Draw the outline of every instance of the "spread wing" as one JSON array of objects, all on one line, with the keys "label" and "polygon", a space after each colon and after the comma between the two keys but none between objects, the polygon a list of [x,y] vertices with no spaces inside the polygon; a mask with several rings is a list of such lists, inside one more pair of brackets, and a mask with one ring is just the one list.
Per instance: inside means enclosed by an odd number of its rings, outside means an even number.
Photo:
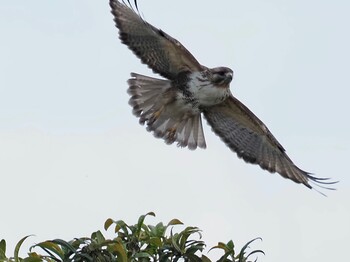
[{"label": "spread wing", "polygon": [[117,0],[110,0],[110,4],[116,25],[119,30],[119,36],[122,42],[128,46],[136,55],[156,73],[158,73],[164,77],[173,80],[179,72],[186,71],[201,71],[203,68],[187,49],[178,41],[161,30],[156,28],[142,19],[141,17],[130,8]]},{"label": "spread wing", "polygon": [[230,149],[237,153],[238,157],[242,158],[247,162],[254,164],[258,164],[261,168],[267,170],[272,173],[276,172],[285,178],[290,179],[297,183],[301,183],[310,188],[309,180],[319,184],[333,184],[333,182],[326,182],[327,179],[314,177],[309,173],[304,171],[297,167],[287,155],[284,149],[264,124],[244,105],[238,100],[231,95],[226,101],[221,104],[208,108],[204,111],[204,115],[214,131],[226,144]]}]

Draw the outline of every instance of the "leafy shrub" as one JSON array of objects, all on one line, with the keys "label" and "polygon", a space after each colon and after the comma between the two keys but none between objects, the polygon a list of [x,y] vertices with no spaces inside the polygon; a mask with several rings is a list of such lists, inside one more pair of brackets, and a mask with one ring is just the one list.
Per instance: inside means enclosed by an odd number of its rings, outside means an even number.
[{"label": "leafy shrub", "polygon": [[[9,258],[6,257],[6,244],[5,240],[0,240],[0,261],[5,261],[40,262],[44,261],[51,262],[66,262],[70,261],[79,262],[131,262],[135,261],[140,262],[156,262],[184,261],[195,262],[199,261],[208,262],[212,261],[202,253],[206,245],[201,239],[202,237],[200,228],[188,226],[178,233],[173,233],[173,227],[179,225],[184,225],[179,219],[172,219],[166,226],[161,222],[154,226],[144,224],[145,216],[156,216],[152,211],[139,217],[137,224],[133,225],[128,225],[122,220],[115,221],[111,219],[107,219],[104,225],[105,230],[113,228],[116,235],[115,239],[106,239],[100,230],[93,233],[90,238],[86,237],[76,238],[68,242],[61,239],[48,240],[37,244],[31,247],[27,257],[23,258],[19,258],[19,250],[22,244],[29,236],[22,238],[15,247],[14,256]],[[253,239],[244,246],[237,255],[232,240],[225,244],[220,242],[209,250],[216,249],[220,249],[225,253],[217,260],[220,262],[248,262],[248,259],[251,255],[264,252],[260,250],[255,250],[247,254],[248,245],[257,239]],[[43,255],[33,251],[38,248],[43,251]]]}]

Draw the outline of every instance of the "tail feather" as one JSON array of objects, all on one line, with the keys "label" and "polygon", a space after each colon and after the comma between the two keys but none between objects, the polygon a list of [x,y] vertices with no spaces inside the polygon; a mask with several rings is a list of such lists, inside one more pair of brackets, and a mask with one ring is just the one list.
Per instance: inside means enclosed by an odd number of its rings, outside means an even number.
[{"label": "tail feather", "polygon": [[[195,149],[197,143],[205,143],[204,135],[202,131],[202,124],[200,115],[198,115],[191,118],[189,118],[179,129],[179,136],[181,141],[185,144],[187,144],[190,149]],[[181,142],[179,146],[182,146]]]},{"label": "tail feather", "polygon": [[128,92],[131,97],[129,103],[133,108],[133,114],[138,117],[141,124],[147,124],[147,130],[153,132],[154,136],[164,139],[167,144],[171,144],[177,142],[180,147],[187,147],[192,150],[196,149],[197,147],[206,148],[200,112],[194,110],[190,107],[184,105],[184,102],[177,99],[176,89],[172,88],[171,81],[153,78],[133,73],[128,81],[129,87]]}]

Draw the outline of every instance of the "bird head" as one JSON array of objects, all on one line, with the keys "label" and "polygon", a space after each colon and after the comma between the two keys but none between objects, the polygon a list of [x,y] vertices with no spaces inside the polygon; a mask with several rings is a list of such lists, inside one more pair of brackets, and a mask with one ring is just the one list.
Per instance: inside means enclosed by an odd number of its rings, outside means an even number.
[{"label": "bird head", "polygon": [[229,69],[231,68],[223,67],[218,67],[210,69],[211,76],[210,78],[212,83],[218,86],[228,87],[233,78],[233,70]]}]

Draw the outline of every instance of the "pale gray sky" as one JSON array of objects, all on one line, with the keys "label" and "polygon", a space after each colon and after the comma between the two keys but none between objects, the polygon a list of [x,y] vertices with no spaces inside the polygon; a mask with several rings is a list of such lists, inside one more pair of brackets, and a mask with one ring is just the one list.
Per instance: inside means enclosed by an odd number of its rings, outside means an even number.
[{"label": "pale gray sky", "polygon": [[235,70],[235,78],[231,86],[233,93],[262,119],[287,150],[288,154],[300,167],[321,177],[330,177],[340,181],[335,192],[328,192],[327,198],[302,186],[239,160],[211,131],[205,123],[205,132],[208,148],[204,150],[191,151],[167,145],[147,132],[132,114],[128,101],[126,81],[131,71],[154,76],[118,39],[107,1],[85,0],[16,0],[0,0],[0,144],[1,208],[0,237],[7,240],[11,251],[18,240],[29,233],[37,235],[27,241],[26,246],[48,239],[87,236],[93,231],[101,229],[105,220],[109,217],[134,223],[141,214],[154,210],[158,217],[147,219],[148,223],[165,222],[176,217],[188,225],[199,226],[203,231],[203,238],[210,246],[233,239],[238,247],[253,238],[260,236],[264,241],[251,246],[266,251],[266,257],[260,257],[260,261],[280,262],[309,261],[327,262],[344,260],[347,255],[350,230],[350,186],[348,164],[350,154],[349,87],[350,1],[301,0],[287,1],[276,0],[262,1],[258,0],[186,1],[139,0],[139,8],[147,20],[179,40],[207,67],[227,66]]}]

